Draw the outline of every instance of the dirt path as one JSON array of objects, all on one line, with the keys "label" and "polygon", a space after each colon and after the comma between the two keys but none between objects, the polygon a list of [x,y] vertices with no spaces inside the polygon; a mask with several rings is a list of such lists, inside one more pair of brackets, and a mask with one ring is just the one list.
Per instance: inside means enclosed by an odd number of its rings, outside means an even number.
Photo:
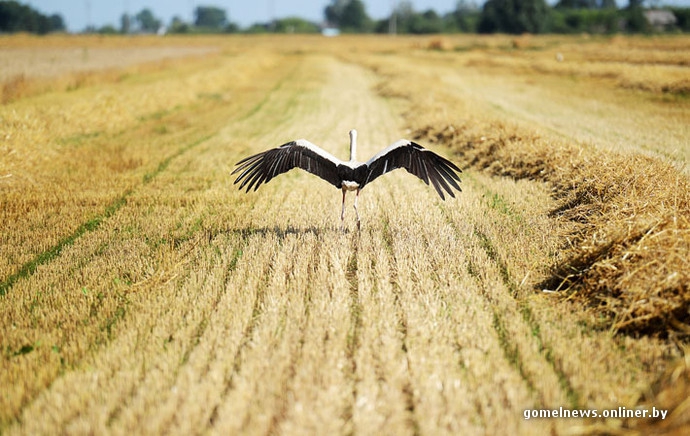
[{"label": "dirt path", "polygon": [[[644,345],[631,344],[624,350],[609,334],[583,328],[583,318],[523,285],[530,275],[538,275],[559,243],[550,232],[548,191],[536,184],[508,181],[468,172],[463,179],[465,191],[456,199],[442,202],[431,189],[402,171],[369,186],[361,195],[362,233],[338,231],[340,192],[306,174],[294,171],[250,194],[237,191],[229,172],[240,157],[302,136],[345,158],[348,129],[358,128],[362,160],[405,134],[396,105],[374,94],[378,78],[367,69],[325,56],[300,55],[284,56],[271,67],[276,77],[254,83],[266,96],[225,122],[209,108],[218,132],[173,156],[153,177],[127,195],[127,199],[101,226],[77,238],[61,256],[13,286],[12,295],[29,300],[31,286],[52,277],[52,292],[72,293],[88,300],[104,335],[83,335],[77,325],[44,359],[57,370],[46,373],[43,386],[14,380],[5,401],[18,409],[16,416],[5,417],[7,434],[88,433],[198,434],[479,434],[559,432],[584,422],[580,420],[524,420],[525,409],[632,407],[652,378]],[[5,365],[37,365],[35,353],[24,353]],[[65,364],[59,354],[67,348],[82,348],[81,358]],[[107,311],[98,307],[101,298],[114,299]],[[354,228],[352,207],[348,207],[348,228]],[[35,304],[49,306],[52,295]]]},{"label": "dirt path", "polygon": [[124,67],[128,66],[184,57],[199,56],[215,51],[212,47],[140,47],[133,49],[131,47],[115,48],[74,47],[70,48],[60,48],[52,47],[40,49],[34,48],[4,48],[0,52],[0,64],[2,68],[0,75],[0,81],[15,77],[23,80],[43,77],[52,78],[62,75],[97,71]]}]

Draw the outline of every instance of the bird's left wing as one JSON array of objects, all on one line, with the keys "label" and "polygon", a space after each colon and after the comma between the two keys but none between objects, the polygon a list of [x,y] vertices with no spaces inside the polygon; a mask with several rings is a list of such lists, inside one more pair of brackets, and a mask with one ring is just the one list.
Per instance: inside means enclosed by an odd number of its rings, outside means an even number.
[{"label": "bird's left wing", "polygon": [[396,142],[373,157],[366,164],[368,171],[368,176],[364,184],[360,188],[380,176],[397,168],[404,168],[410,173],[418,177],[427,184],[431,183],[441,198],[445,200],[444,191],[448,193],[451,197],[455,196],[452,188],[461,190],[459,185],[460,179],[456,173],[462,172],[455,164],[418,144],[409,140],[402,139]]},{"label": "bird's left wing", "polygon": [[309,172],[340,188],[340,180],[337,174],[337,167],[342,161],[315,145],[304,139],[300,139],[283,144],[278,147],[243,159],[237,163],[237,167],[231,174],[240,173],[234,183],[240,183],[239,190],[247,186],[246,193],[253,187],[255,191],[263,183],[267,183],[274,177],[297,167]]}]

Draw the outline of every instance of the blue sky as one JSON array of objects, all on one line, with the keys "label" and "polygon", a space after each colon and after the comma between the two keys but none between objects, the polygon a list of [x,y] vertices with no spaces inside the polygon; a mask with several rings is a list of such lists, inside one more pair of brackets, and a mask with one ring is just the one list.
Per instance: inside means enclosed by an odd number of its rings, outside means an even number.
[{"label": "blue sky", "polygon": [[[61,15],[70,31],[82,31],[89,23],[98,27],[108,24],[119,26],[119,19],[124,12],[135,13],[147,7],[159,18],[168,24],[175,15],[187,21],[192,21],[194,7],[200,5],[211,5],[225,9],[231,21],[236,22],[245,27],[256,22],[266,22],[273,18],[281,18],[289,16],[297,16],[314,21],[319,22],[323,19],[323,9],[331,2],[327,0],[158,0],[19,0],[46,14],[57,13]],[[442,14],[455,9],[458,0],[412,0],[414,9],[420,11],[433,9]],[[369,16],[376,19],[387,17],[392,9],[393,0],[364,0]],[[661,0],[660,3],[690,6],[690,0]],[[627,4],[627,0],[617,0],[619,5]],[[476,0],[478,4],[484,0]]]}]

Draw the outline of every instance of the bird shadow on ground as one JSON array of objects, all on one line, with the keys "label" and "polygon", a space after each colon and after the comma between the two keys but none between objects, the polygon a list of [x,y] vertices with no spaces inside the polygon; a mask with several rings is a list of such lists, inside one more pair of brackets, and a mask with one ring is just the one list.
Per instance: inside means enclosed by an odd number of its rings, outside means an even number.
[{"label": "bird shadow on ground", "polygon": [[291,236],[300,236],[312,235],[318,238],[329,235],[345,235],[349,234],[358,235],[360,231],[347,228],[343,230],[338,227],[322,227],[312,226],[300,227],[291,225],[283,226],[260,226],[256,227],[251,225],[244,227],[211,229],[207,229],[209,241],[213,240],[217,236],[221,234],[229,235],[231,234],[238,235],[245,239],[255,235],[264,236],[274,235],[278,240],[283,240]]}]

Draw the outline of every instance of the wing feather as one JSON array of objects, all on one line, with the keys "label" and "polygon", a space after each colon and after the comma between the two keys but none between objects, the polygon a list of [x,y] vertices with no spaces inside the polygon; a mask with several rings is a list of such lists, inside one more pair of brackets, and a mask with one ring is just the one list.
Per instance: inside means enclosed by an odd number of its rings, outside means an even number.
[{"label": "wing feather", "polygon": [[397,168],[403,168],[426,183],[432,185],[441,198],[445,200],[444,192],[448,193],[451,197],[455,197],[453,189],[461,190],[459,185],[460,179],[457,174],[462,171],[450,161],[412,141],[403,139],[396,142],[380,152],[365,163],[369,172],[365,182],[360,185],[360,189],[378,177]]},{"label": "wing feather", "polygon": [[427,168],[426,162],[424,160],[420,160],[421,163],[420,168],[420,172],[418,177],[419,177],[423,180],[425,184],[429,185],[429,172]]},{"label": "wing feather", "polygon": [[439,171],[443,176],[446,181],[456,189],[459,191],[461,191],[459,184],[455,181],[460,179],[453,171],[444,165],[440,165],[438,168]]},{"label": "wing feather", "polygon": [[261,153],[244,158],[238,162],[232,174],[240,173],[234,183],[240,183],[239,189],[247,188],[248,193],[252,188],[257,189],[264,183],[270,182],[273,178],[294,168],[300,168],[321,178],[339,188],[341,181],[337,173],[337,166],[343,162],[324,150],[304,139],[300,139],[283,144],[276,148],[265,151]]}]

